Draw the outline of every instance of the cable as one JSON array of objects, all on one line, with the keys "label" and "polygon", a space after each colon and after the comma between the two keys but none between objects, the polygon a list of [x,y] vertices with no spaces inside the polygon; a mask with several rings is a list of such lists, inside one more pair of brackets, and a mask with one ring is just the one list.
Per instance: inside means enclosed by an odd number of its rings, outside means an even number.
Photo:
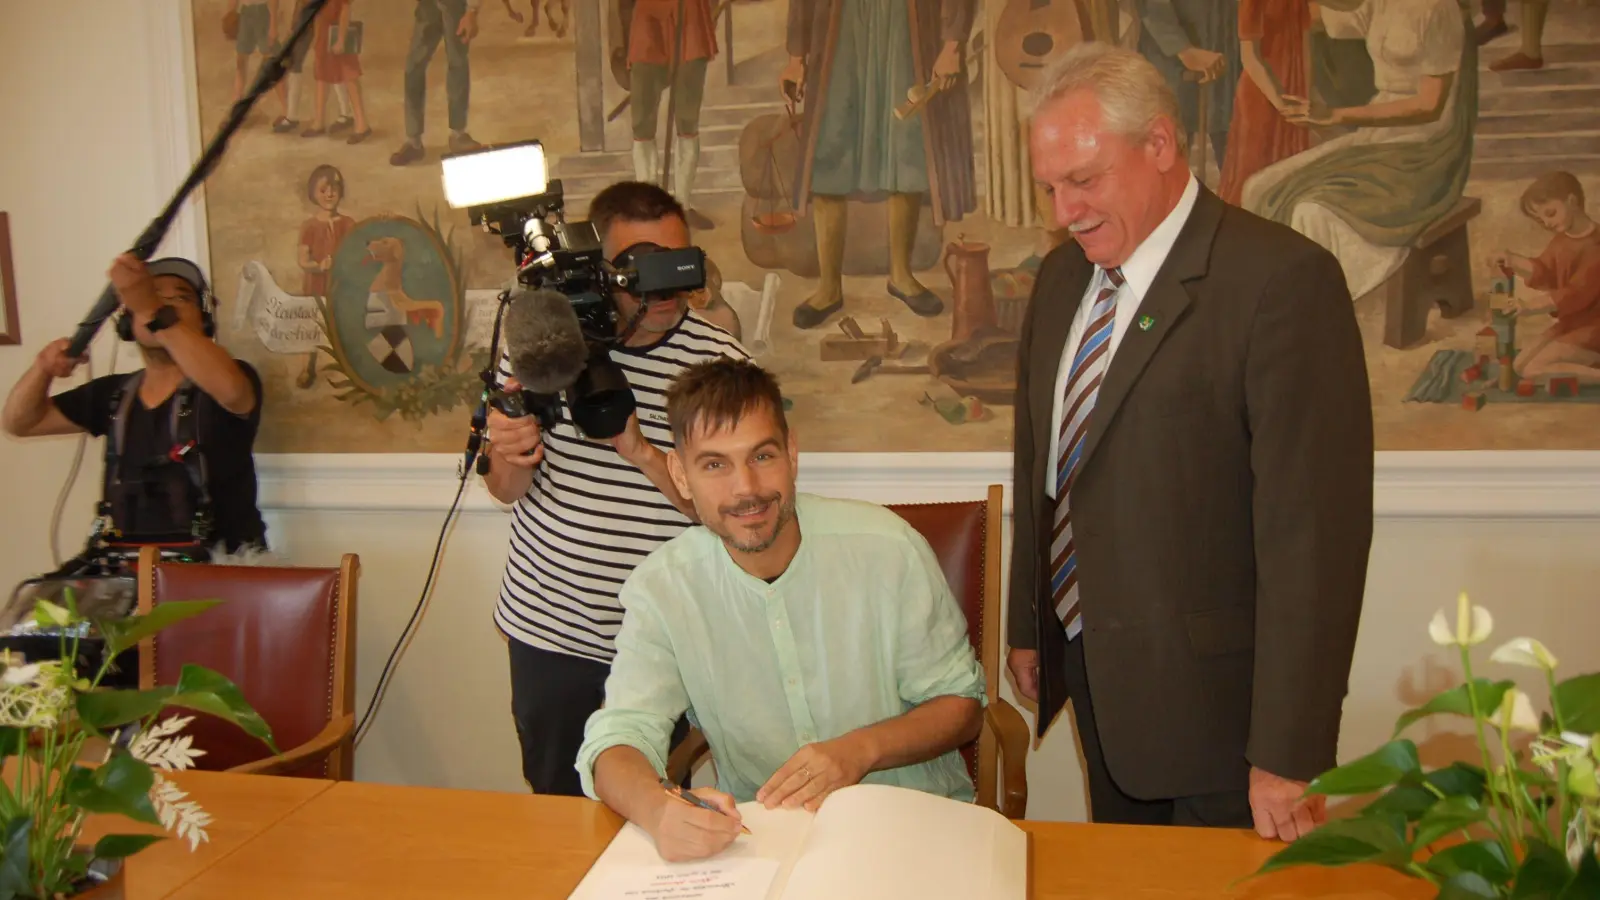
[{"label": "cable", "polygon": [[500,294],[491,336],[489,362],[481,375],[485,384],[461,466],[458,487],[440,531],[421,595],[386,662],[372,696],[356,727],[353,740],[356,747],[362,742],[384,698],[393,673],[418,630],[422,616],[428,606],[444,545],[458,513],[461,499],[474,470],[474,462],[481,452],[482,438],[480,427],[490,388],[494,383],[500,357],[499,347],[503,316],[511,298],[510,290]]}]

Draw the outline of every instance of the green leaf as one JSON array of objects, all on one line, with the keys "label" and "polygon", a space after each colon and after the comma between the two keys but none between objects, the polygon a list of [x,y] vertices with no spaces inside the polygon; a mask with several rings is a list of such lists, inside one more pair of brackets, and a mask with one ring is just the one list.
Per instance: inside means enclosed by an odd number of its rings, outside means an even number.
[{"label": "green leaf", "polygon": [[65,788],[65,800],[90,812],[118,814],[135,820],[152,824],[161,824],[147,795],[154,780],[148,765],[125,753],[118,753],[107,763],[92,771],[77,765],[69,771]]},{"label": "green leaf", "polygon": [[22,728],[8,727],[0,727],[0,761],[19,754],[25,745],[26,739],[26,733]]},{"label": "green leaf", "polygon": [[1516,874],[1511,895],[1512,900],[1555,900],[1572,878],[1573,874],[1563,852],[1538,839],[1528,839],[1525,856]]},{"label": "green leaf", "polygon": [[1586,853],[1580,862],[1578,871],[1559,896],[1558,900],[1591,900],[1600,896],[1600,859],[1593,853]]},{"label": "green leaf", "polygon": [[172,687],[160,687],[145,691],[105,689],[78,693],[76,697],[76,709],[81,720],[91,728],[102,731],[145,718],[159,711],[173,692]]},{"label": "green leaf", "polygon": [[1481,768],[1457,761],[1448,767],[1432,771],[1420,778],[1408,776],[1364,808],[1360,815],[1395,813],[1403,814],[1408,821],[1417,821],[1443,797],[1467,797],[1480,802],[1485,794],[1485,779]]},{"label": "green leaf", "polygon": [[1572,677],[1557,684],[1554,691],[1554,699],[1561,712],[1564,730],[1585,734],[1600,733],[1600,672]]},{"label": "green leaf", "polygon": [[[1401,715],[1397,721],[1394,732],[1396,737],[1413,723],[1429,716],[1440,713],[1467,716],[1472,716],[1472,706],[1467,684],[1462,684],[1438,694],[1426,703]],[[1505,693],[1516,684],[1510,680],[1495,681],[1479,678],[1472,681],[1478,697],[1480,711],[1486,716],[1498,708]]]},{"label": "green leaf", "polygon": [[1301,837],[1268,859],[1255,874],[1262,874],[1298,865],[1316,865],[1334,867],[1360,863],[1394,866],[1402,866],[1411,859],[1405,839],[1404,819],[1396,814],[1332,820]]},{"label": "green leaf", "polygon": [[1453,832],[1485,820],[1487,815],[1475,799],[1463,796],[1455,796],[1444,799],[1428,810],[1418,823],[1412,843],[1413,848],[1420,849]]},{"label": "green leaf", "polygon": [[121,859],[136,854],[152,844],[165,839],[163,835],[139,834],[113,834],[101,838],[96,844],[93,851],[93,857],[97,859]]},{"label": "green leaf", "polygon": [[253,709],[235,684],[217,672],[195,664],[185,664],[181,671],[176,693],[167,699],[167,705],[184,707],[213,715],[235,724],[248,734],[262,741],[275,753],[279,752],[272,738],[270,727]]},{"label": "green leaf", "polygon": [[0,864],[0,900],[8,900],[28,890],[29,856],[28,847],[32,824],[32,817],[25,815],[12,819],[5,824],[3,836],[4,842],[4,857]]},{"label": "green leaf", "polygon": [[1436,900],[1478,900],[1478,898],[1498,898],[1499,894],[1493,885],[1479,874],[1472,872],[1460,872],[1448,878],[1440,884]]},{"label": "green leaf", "polygon": [[1476,873],[1493,884],[1503,885],[1509,882],[1514,872],[1502,846],[1495,840],[1481,840],[1455,845],[1432,855],[1425,866],[1443,879],[1464,872]]},{"label": "green leaf", "polygon": [[1409,740],[1390,741],[1371,754],[1322,774],[1312,781],[1307,788],[1307,793],[1342,796],[1372,793],[1395,784],[1408,776],[1422,774],[1415,744]]},{"label": "green leaf", "polygon": [[155,606],[148,614],[131,616],[119,619],[110,619],[95,623],[107,641],[107,654],[114,655],[137,645],[139,641],[156,633],[177,622],[192,618],[223,602],[219,600],[166,601]]}]

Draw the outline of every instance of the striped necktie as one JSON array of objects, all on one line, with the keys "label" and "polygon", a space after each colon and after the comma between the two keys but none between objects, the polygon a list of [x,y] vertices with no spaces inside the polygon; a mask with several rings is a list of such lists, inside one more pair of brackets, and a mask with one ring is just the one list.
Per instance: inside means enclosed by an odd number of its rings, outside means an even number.
[{"label": "striped necktie", "polygon": [[1056,503],[1055,520],[1051,543],[1053,607],[1064,626],[1069,640],[1081,633],[1077,564],[1069,504],[1070,491],[1080,458],[1091,412],[1110,359],[1110,343],[1115,322],[1116,296],[1124,281],[1119,269],[1103,270],[1109,284],[1098,292],[1069,371],[1062,403],[1062,416],[1059,429],[1055,495]]}]

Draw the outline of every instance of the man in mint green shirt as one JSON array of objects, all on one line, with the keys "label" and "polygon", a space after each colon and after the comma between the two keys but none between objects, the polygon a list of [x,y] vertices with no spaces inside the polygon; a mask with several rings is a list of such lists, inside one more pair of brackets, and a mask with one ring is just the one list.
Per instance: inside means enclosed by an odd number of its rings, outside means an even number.
[{"label": "man in mint green shirt", "polygon": [[[662,546],[637,567],[619,594],[625,610],[603,708],[589,719],[577,764],[585,792],[650,832],[665,860],[696,859],[716,854],[740,833],[736,802],[816,809],[833,790],[860,782],[896,785],[969,801],[975,792],[957,748],[978,736],[985,683],[967,638],[965,621],[928,543],[898,515],[877,505],[796,494],[797,444],[785,421],[779,387],[771,375],[751,363],[724,359],[685,369],[668,393],[667,410],[677,446],[667,461],[672,478],[704,523]],[[719,790],[697,790],[720,814],[670,799],[661,785],[673,723],[688,708],[715,754]]]}]

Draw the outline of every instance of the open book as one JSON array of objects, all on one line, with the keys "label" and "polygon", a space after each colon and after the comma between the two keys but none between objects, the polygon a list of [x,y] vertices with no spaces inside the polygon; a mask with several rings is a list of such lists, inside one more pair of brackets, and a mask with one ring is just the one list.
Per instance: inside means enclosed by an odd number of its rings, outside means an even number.
[{"label": "open book", "polygon": [[721,900],[946,900],[1024,900],[1027,891],[1028,847],[1026,833],[994,811],[909,789],[867,784],[836,790],[815,815],[801,810],[767,810],[755,802],[738,806],[750,835],[742,837],[716,857],[692,863],[663,863],[648,833],[630,823],[620,831],[571,896],[573,900],[677,900],[700,897]]}]

